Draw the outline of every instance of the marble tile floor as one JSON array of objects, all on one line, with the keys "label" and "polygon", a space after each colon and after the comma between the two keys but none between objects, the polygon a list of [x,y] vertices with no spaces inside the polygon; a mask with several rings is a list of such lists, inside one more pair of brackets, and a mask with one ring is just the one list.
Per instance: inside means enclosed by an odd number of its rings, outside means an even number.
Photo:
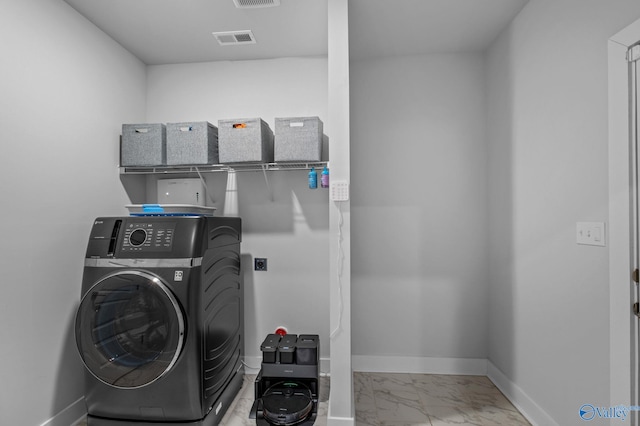
[{"label": "marble tile floor", "polygon": [[[402,426],[409,425],[432,426],[457,425],[482,426],[529,426],[528,422],[486,376],[434,375],[403,373],[376,373],[354,372],[354,381],[356,426]],[[249,412],[254,401],[253,384],[256,375],[246,375],[242,388],[221,422],[221,426],[254,426],[256,421],[249,418]],[[318,416],[314,425],[326,426],[327,420],[329,389],[329,377],[321,377]],[[86,420],[81,420],[76,426],[86,426]]]},{"label": "marble tile floor", "polygon": [[436,375],[393,373],[354,373],[354,385],[356,420],[357,426],[389,426],[412,425],[438,426],[451,425],[495,426],[503,425],[516,426],[531,425],[486,376]]}]

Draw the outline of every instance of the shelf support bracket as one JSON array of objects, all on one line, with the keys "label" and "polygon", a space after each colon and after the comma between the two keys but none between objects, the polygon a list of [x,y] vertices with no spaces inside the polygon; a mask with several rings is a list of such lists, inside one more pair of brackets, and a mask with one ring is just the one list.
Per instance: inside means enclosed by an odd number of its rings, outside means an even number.
[{"label": "shelf support bracket", "polygon": [[269,181],[267,173],[268,165],[266,164],[261,164],[261,167],[267,188],[267,190],[269,194],[269,198],[272,203],[274,201],[273,192],[271,187]]},{"label": "shelf support bracket", "polygon": [[[215,201],[212,194],[207,185],[206,181],[202,175],[198,167],[195,167],[195,171],[196,171],[199,178],[202,183],[204,188],[205,188],[206,196],[213,203],[215,203]],[[206,205],[206,200],[205,203]]]}]

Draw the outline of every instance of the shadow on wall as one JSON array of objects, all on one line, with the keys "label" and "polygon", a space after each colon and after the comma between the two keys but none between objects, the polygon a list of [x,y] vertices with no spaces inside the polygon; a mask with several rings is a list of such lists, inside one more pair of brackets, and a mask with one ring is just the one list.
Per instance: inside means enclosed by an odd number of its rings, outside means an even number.
[{"label": "shadow on wall", "polygon": [[[294,233],[296,226],[304,226],[313,231],[329,229],[328,201],[329,193],[327,188],[308,189],[308,170],[267,171],[268,185],[263,172],[247,172],[237,173],[238,205],[239,216],[243,218],[243,232],[250,233]],[[322,170],[317,170],[319,175]]]},{"label": "shadow on wall", "polygon": [[59,357],[60,362],[58,367],[54,385],[55,393],[50,411],[52,416],[56,414],[56,421],[60,424],[69,424],[79,418],[82,413],[76,413],[77,407],[69,407],[84,395],[84,367],[77,350],[75,339],[75,314],[77,310],[78,304],[75,304],[73,309],[65,326],[66,331],[62,351]]},{"label": "shadow on wall", "polygon": [[[320,188],[320,177],[322,170],[316,170],[318,177],[318,189],[310,189],[308,180],[309,170],[290,170],[272,171],[265,173],[260,171],[254,172],[237,172],[237,195],[239,216],[243,218],[243,232],[252,233],[293,233],[298,226],[307,227],[312,231],[329,230],[328,200],[329,196],[328,188]],[[329,139],[327,135],[323,135],[321,160],[328,161],[329,156]]]},{"label": "shadow on wall", "polygon": [[322,153],[321,157],[322,161],[329,161],[330,156],[329,155],[329,138],[327,135],[323,134],[322,143]]}]

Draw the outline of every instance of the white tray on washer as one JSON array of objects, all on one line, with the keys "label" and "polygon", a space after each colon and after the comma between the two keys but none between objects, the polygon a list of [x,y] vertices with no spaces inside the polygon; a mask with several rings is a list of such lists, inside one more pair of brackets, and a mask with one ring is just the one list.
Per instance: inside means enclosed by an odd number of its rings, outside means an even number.
[{"label": "white tray on washer", "polygon": [[215,207],[209,207],[187,204],[131,204],[133,205],[125,205],[131,216],[190,216],[194,215],[201,216],[213,216],[216,209]]}]

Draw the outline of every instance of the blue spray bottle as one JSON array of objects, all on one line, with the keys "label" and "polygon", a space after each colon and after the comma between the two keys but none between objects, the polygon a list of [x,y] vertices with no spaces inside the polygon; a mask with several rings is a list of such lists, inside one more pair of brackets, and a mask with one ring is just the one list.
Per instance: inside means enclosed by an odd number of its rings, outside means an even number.
[{"label": "blue spray bottle", "polygon": [[324,188],[328,188],[329,186],[329,172],[326,166],[325,166],[321,174],[321,187]]},{"label": "blue spray bottle", "polygon": [[312,189],[316,189],[317,187],[317,173],[313,167],[312,167],[310,171],[308,176],[309,184],[309,188]]}]

